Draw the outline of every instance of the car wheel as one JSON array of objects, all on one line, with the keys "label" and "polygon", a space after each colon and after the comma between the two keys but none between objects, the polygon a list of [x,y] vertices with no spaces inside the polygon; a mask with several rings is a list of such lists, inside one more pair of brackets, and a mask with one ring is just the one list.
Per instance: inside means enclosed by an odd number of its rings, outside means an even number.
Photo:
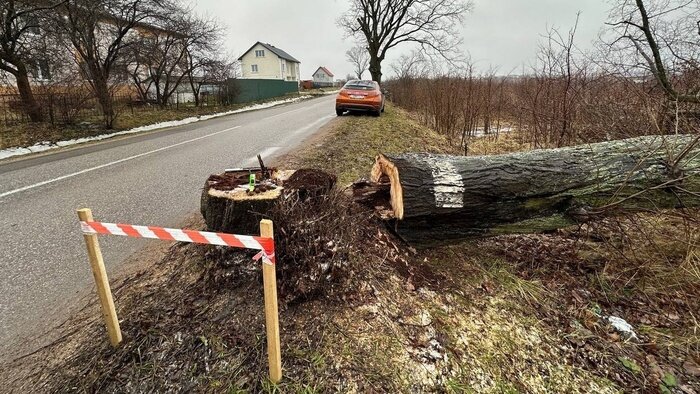
[{"label": "car wheel", "polygon": [[336,115],[338,116],[342,116],[344,112],[342,109],[336,109]]},{"label": "car wheel", "polygon": [[386,106],[382,105],[381,112],[384,113],[385,111],[385,107]]},{"label": "car wheel", "polygon": [[380,117],[382,112],[381,109],[379,110],[375,111],[374,110],[373,115],[376,117]]}]

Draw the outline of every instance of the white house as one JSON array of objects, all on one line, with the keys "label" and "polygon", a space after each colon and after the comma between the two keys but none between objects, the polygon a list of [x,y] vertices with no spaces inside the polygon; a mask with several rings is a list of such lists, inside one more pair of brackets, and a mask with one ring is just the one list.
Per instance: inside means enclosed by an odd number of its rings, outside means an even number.
[{"label": "white house", "polygon": [[[67,49],[59,42],[54,34],[48,33],[41,27],[37,25],[29,28],[26,34],[26,43],[22,44],[30,50],[33,60],[27,64],[30,82],[33,87],[60,87],[59,91],[66,93],[73,91],[80,91],[81,82],[86,81],[87,73],[84,62],[80,59],[76,51]],[[114,64],[109,83],[117,84],[121,93],[130,93],[133,89],[131,84],[132,80],[130,73],[137,75],[140,79],[147,82],[149,78],[151,65],[134,61],[122,51]],[[99,56],[104,58],[106,49],[117,32],[127,21],[105,14],[98,14],[98,25],[95,32],[98,43]],[[127,39],[146,38],[155,41],[159,35],[169,34],[175,37],[186,38],[183,34],[145,23],[135,22],[127,35]],[[16,81],[12,75],[0,70],[0,93],[15,90]],[[174,43],[172,51],[177,52]]]},{"label": "white house", "polygon": [[325,66],[321,66],[312,74],[313,80],[315,85],[320,86],[332,86],[334,82],[334,74],[329,71]]},{"label": "white house", "polygon": [[270,44],[257,42],[238,59],[241,63],[242,78],[247,79],[277,79],[289,81],[300,81],[300,62],[283,50]]}]

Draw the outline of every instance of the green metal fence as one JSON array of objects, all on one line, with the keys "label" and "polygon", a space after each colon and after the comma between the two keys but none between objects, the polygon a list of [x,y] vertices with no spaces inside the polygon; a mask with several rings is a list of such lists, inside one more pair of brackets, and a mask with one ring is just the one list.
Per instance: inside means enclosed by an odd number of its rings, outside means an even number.
[{"label": "green metal fence", "polygon": [[236,90],[236,94],[235,103],[244,103],[282,96],[289,93],[298,92],[298,81],[288,81],[268,79],[232,79],[227,82]]}]

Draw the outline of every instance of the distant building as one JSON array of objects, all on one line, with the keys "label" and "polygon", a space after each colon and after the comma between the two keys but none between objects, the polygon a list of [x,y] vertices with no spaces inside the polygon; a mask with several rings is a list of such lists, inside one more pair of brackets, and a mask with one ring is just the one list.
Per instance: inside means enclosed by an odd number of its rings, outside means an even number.
[{"label": "distant building", "polygon": [[314,85],[314,81],[312,80],[302,80],[300,85],[302,89],[313,89]]},{"label": "distant building", "polygon": [[[46,32],[37,21],[30,19],[31,23],[25,34],[27,41],[31,44],[32,60],[27,62],[29,81],[35,93],[50,87],[53,92],[69,93],[80,90],[79,83],[87,78],[86,66],[74,50],[54,50],[64,48],[57,43],[55,36]],[[133,70],[134,62],[122,55],[117,60],[113,66],[111,83],[116,83],[119,92],[131,93],[134,89],[130,83],[131,79],[127,72]],[[141,37],[148,37],[153,38],[163,34],[169,34],[175,37],[185,37],[184,35],[153,25],[141,22],[133,22],[133,27],[128,34],[128,38]],[[98,25],[96,29],[96,38],[101,41],[111,39],[108,26],[118,24],[122,25],[129,22],[117,16],[102,13],[98,13]],[[0,93],[16,93],[16,79],[10,74],[0,70]],[[141,79],[146,80],[149,74],[148,70],[150,65],[142,64]],[[101,49],[97,56],[106,56]],[[27,5],[32,3],[26,0]]]},{"label": "distant building", "polygon": [[270,44],[257,42],[238,59],[241,63],[242,79],[275,79],[287,81],[300,81],[300,62],[285,51]]},{"label": "distant building", "polygon": [[312,74],[315,87],[316,86],[333,86],[334,82],[334,74],[325,67],[321,66]]}]

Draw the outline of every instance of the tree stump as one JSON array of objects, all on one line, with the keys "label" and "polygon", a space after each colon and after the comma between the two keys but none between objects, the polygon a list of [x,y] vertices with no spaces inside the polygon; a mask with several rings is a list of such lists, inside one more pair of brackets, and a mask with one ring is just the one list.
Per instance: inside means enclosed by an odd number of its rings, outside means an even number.
[{"label": "tree stump", "polygon": [[[297,195],[301,200],[328,193],[334,186],[336,181],[335,176],[319,170],[305,169],[280,171],[275,169],[267,169],[265,174],[260,170],[245,169],[212,175],[206,181],[202,192],[200,208],[201,213],[205,220],[208,230],[212,231],[237,234],[259,234],[259,223],[283,196]],[[255,174],[257,181],[253,193],[249,189],[249,174]]]}]

